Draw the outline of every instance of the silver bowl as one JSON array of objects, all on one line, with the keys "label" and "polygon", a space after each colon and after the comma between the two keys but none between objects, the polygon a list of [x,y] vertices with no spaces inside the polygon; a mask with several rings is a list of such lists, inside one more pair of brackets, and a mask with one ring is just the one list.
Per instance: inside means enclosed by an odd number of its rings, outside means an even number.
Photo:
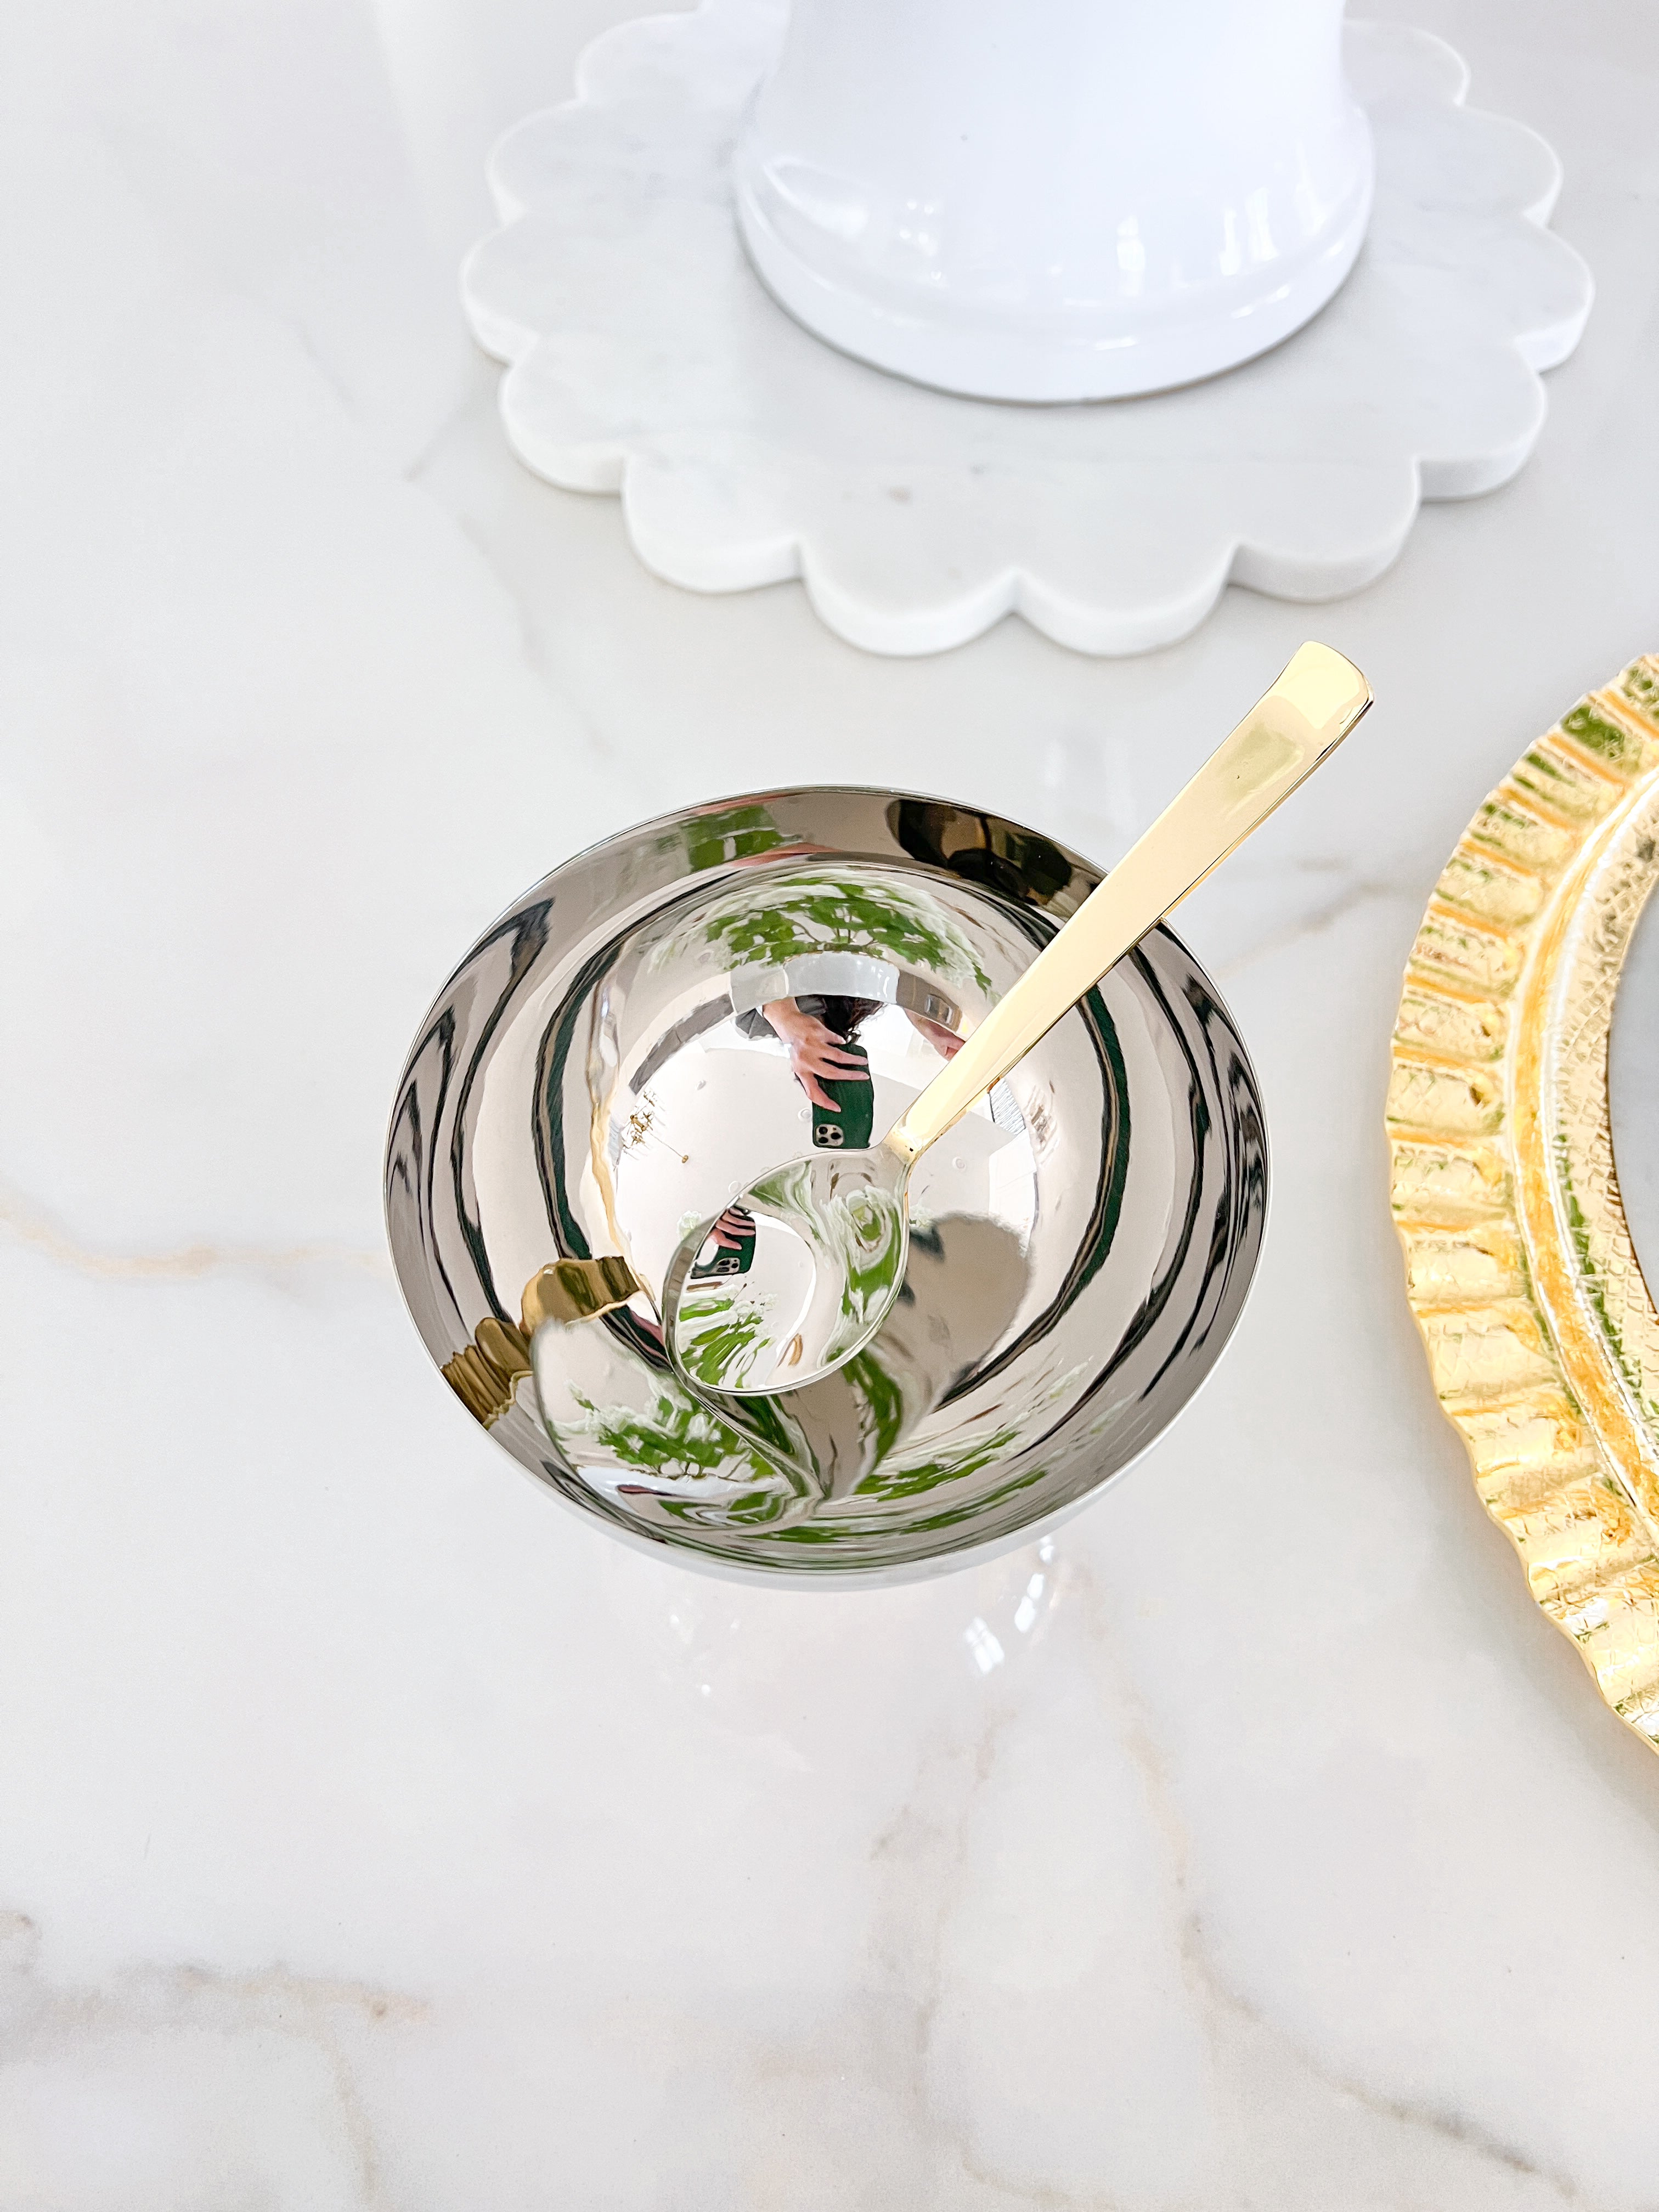
[{"label": "silver bowl", "polygon": [[[1174,933],[1158,928],[920,1165],[912,1190],[914,1241],[901,1301],[872,1346],[830,1378],[766,1399],[690,1391],[664,1354],[655,1299],[681,1237],[769,1167],[816,1144],[860,1140],[860,1113],[878,1137],[1100,878],[1093,866],[1035,831],[943,801],[873,790],[811,787],[760,794],[674,813],[608,841],[556,869],[483,934],[437,999],[401,1078],[386,1156],[386,1204],[393,1261],[418,1331],[461,1399],[522,1466],[616,1534],[716,1571],[812,1583],[910,1579],[1011,1546],[1081,1505],[1149,1447],[1208,1375],[1241,1311],[1262,1242],[1267,1166],[1261,1101],[1249,1061],[1219,994]],[[811,1105],[780,1034],[804,1011],[866,1052],[872,1087],[842,1086],[835,1113]]]}]

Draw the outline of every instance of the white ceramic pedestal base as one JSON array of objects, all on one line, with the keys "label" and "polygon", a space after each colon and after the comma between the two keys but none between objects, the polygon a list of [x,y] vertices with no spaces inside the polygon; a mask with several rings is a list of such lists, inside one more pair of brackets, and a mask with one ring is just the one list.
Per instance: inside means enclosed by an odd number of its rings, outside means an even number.
[{"label": "white ceramic pedestal base", "polygon": [[957,394],[1026,402],[1087,401],[1166,390],[1234,367],[1284,340],[1325,306],[1350,270],[1368,225],[1374,170],[1370,129],[1343,75],[1344,0],[1164,0],[1133,9],[1091,0],[1048,0],[1024,9],[988,0],[792,0],[778,62],[745,112],[731,156],[733,206],[750,257],[773,295],[817,337],[871,364]]},{"label": "white ceramic pedestal base", "polygon": [[739,112],[775,51],[783,15],[769,0],[708,0],[696,13],[644,19],[607,34],[583,56],[575,101],[521,123],[496,149],[491,178],[503,225],[468,258],[463,296],[479,342],[511,365],[501,393],[506,432],[522,460],[556,485],[621,495],[629,537],[647,568],[701,591],[740,590],[799,575],[823,621],[856,645],[890,653],[927,653],[963,642],[1014,610],[1054,639],[1089,653],[1133,653],[1171,641],[1197,626],[1230,580],[1292,599],[1327,599],[1364,585],[1399,553],[1421,500],[1466,497],[1501,485],[1526,461],[1545,419],[1540,372],[1564,360],[1580,336],[1592,295],[1588,269],[1546,226],[1560,180],[1555,156],[1528,129],[1462,106],[1468,71],[1441,40],[1388,26],[1351,25],[1347,66],[1376,138],[1376,197],[1369,235],[1349,281],[1319,317],[1273,352],[1209,382],[1145,398],[1062,408],[1004,405],[933,392],[846,358],[805,332],[768,295],[744,254],[732,216],[726,163]]}]

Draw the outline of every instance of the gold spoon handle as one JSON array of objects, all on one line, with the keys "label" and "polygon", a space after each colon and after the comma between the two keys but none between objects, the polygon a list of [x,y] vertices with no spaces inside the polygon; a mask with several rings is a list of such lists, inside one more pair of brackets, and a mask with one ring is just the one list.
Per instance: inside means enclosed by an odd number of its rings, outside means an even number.
[{"label": "gold spoon handle", "polygon": [[1249,835],[1334,749],[1371,704],[1371,692],[1360,672],[1333,649],[1311,641],[1300,648],[1268,691],[1101,884],[882,1141],[907,1164],[917,1158],[1013,1066],[1111,967]]}]

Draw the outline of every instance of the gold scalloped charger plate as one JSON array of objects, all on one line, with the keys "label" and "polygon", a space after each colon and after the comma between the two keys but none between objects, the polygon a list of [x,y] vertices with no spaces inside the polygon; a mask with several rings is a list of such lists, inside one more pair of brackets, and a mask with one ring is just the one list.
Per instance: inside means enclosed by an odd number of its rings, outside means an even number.
[{"label": "gold scalloped charger plate", "polygon": [[1482,1502],[1515,1543],[1534,1599],[1577,1645],[1613,1711],[1659,1751],[1659,1315],[1633,1250],[1613,1169],[1607,1052],[1616,991],[1635,926],[1659,872],[1659,655],[1634,662],[1607,687],[1581,700],[1526,754],[1477,813],[1438,881],[1411,952],[1394,1037],[1388,1111],[1394,1210],[1405,1250],[1407,1287],[1442,1407],[1465,1438]]}]

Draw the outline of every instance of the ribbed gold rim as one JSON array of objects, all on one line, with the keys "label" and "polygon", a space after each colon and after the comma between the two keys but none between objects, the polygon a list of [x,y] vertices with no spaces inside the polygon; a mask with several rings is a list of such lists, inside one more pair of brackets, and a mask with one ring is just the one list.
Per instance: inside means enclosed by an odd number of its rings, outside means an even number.
[{"label": "ribbed gold rim", "polygon": [[1468,827],[1436,887],[1411,954],[1395,1028],[1388,1109],[1394,1207],[1406,1254],[1407,1294],[1423,1334],[1437,1395],[1469,1447],[1479,1495],[1516,1546],[1534,1598],[1577,1646],[1613,1711],[1659,1751],[1659,1316],[1632,1250],[1613,1165],[1606,1059],[1614,995],[1633,928],[1659,872],[1659,657],[1646,657],[1572,708],[1499,784]]}]

